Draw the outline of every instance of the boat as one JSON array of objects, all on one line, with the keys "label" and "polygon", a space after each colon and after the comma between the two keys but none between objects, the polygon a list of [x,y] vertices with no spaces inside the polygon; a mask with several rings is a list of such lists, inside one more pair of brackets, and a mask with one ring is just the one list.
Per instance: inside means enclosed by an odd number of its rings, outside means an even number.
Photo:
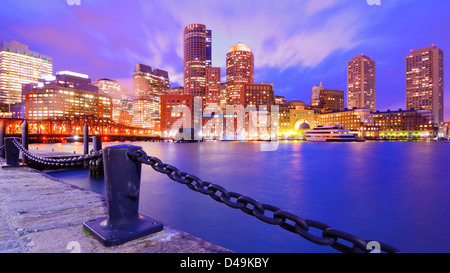
[{"label": "boat", "polygon": [[337,125],[330,126],[326,125],[320,125],[306,132],[305,132],[303,136],[307,141],[314,142],[362,142],[365,140],[359,138],[357,134],[351,131],[353,130],[347,129],[343,126]]}]

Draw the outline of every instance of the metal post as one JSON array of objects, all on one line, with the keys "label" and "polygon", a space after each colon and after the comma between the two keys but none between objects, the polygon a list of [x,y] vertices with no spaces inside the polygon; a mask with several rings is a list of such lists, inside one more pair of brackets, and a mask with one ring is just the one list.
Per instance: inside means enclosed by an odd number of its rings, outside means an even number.
[{"label": "metal post", "polygon": [[142,214],[138,212],[141,174],[141,163],[133,161],[128,157],[127,153],[138,151],[142,147],[124,144],[106,147],[103,151],[104,170],[106,197],[108,212],[108,216],[87,221],[83,225],[85,230],[89,232],[105,246],[111,246],[120,244],[146,236],[163,230],[163,224],[159,221]]},{"label": "metal post", "polygon": [[93,151],[98,151],[102,150],[102,143],[101,136],[93,136]]},{"label": "metal post", "polygon": [[83,146],[84,146],[84,154],[88,154],[89,152],[89,137],[88,126],[86,122],[84,125]]},{"label": "metal post", "polygon": [[[28,150],[29,143],[28,132],[28,124],[26,120],[24,120],[24,121],[22,124],[22,143],[21,143],[23,147],[27,150]],[[23,163],[27,164],[27,158],[22,152],[21,158]]]},{"label": "metal post", "polygon": [[[6,136],[6,126],[5,121],[1,121],[0,126],[0,147],[1,147],[5,144],[4,139]],[[0,157],[5,158],[5,149],[1,149],[0,152]]]},{"label": "metal post", "polygon": [[19,150],[15,145],[12,140],[20,141],[20,138],[8,137],[6,138],[5,139],[5,152],[6,164],[2,166],[2,168],[15,167],[21,167],[26,165],[24,165],[19,163],[19,154],[20,154]]}]

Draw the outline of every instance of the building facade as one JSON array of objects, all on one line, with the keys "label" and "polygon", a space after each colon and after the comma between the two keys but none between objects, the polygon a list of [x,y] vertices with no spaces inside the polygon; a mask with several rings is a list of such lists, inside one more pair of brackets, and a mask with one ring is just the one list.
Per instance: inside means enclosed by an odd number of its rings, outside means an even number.
[{"label": "building facade", "polygon": [[[97,87],[92,84],[90,89],[86,83],[87,75],[76,73],[71,73],[66,72],[58,74],[66,76],[70,73],[71,81],[65,81],[53,80],[41,82],[30,88],[25,92],[25,101],[24,110],[26,119],[42,120],[53,119],[72,119],[84,116],[89,116],[107,119],[111,119],[112,115],[112,100],[110,96],[103,95],[88,90],[97,90]],[[72,87],[73,82],[77,82],[76,75],[80,75],[79,80],[85,88],[80,88]]]},{"label": "building facade", "polygon": [[184,89],[186,94],[191,94],[191,95],[204,97],[205,95],[206,81],[205,76],[207,64],[207,39],[208,33],[204,24],[192,24],[185,27],[184,32]]},{"label": "building facade", "polygon": [[436,136],[437,132],[437,127],[434,123],[434,116],[431,110],[426,109],[424,110],[404,110],[400,109],[397,111],[391,111],[377,112],[373,113],[375,125],[379,127],[379,134],[381,138],[426,138]]},{"label": "building facade", "polygon": [[254,56],[249,47],[239,42],[238,44],[231,46],[226,56],[226,75],[227,105],[240,105],[241,103],[240,99],[241,93],[241,89],[244,84],[254,84]]},{"label": "building facade", "polygon": [[411,50],[411,54],[406,57],[406,109],[411,110],[429,109],[434,113],[434,122],[438,125],[443,122],[444,112],[444,60],[443,51],[433,45],[432,46],[416,50]]},{"label": "building facade", "polygon": [[220,106],[221,102],[221,71],[220,67],[206,67],[205,71],[206,71],[205,77],[206,83],[204,102],[206,104],[215,104],[219,106]]},{"label": "building facade", "polygon": [[143,128],[160,129],[160,96],[167,94],[170,87],[170,82],[168,72],[158,69],[151,70],[153,69],[149,66],[141,64],[136,64],[132,82],[133,88],[133,117],[132,126]]},{"label": "building facade", "polygon": [[123,97],[126,93],[121,84],[114,80],[104,78],[98,80],[93,83],[93,85],[98,87],[98,94],[111,97],[112,101],[112,115],[111,119],[115,122],[123,122],[127,114],[127,110],[123,108],[124,104],[123,103]]},{"label": "building facade", "polygon": [[11,106],[17,105],[21,103],[23,99],[22,94],[22,85],[36,83],[44,76],[53,74],[53,62],[52,58],[36,52],[29,50],[28,46],[15,41],[10,42],[12,43],[4,42],[0,43],[0,116],[10,117],[9,113],[11,113]]},{"label": "building facade", "polygon": [[369,57],[362,55],[351,58],[353,59],[347,63],[347,109],[360,108],[365,108],[370,109],[373,113],[376,109],[376,103],[375,96],[376,92],[375,75],[375,62]]},{"label": "building facade", "polygon": [[379,127],[375,125],[373,116],[370,110],[366,108],[361,108],[357,109],[352,109],[341,111],[329,113],[319,114],[317,117],[317,125],[335,125],[337,124],[343,126],[348,129],[352,130],[356,133],[362,138],[375,138],[379,136]]},{"label": "building facade", "polygon": [[177,132],[174,128],[174,124],[178,121],[183,117],[183,113],[180,111],[174,111],[174,108],[180,106],[186,106],[190,113],[190,128],[185,128],[186,124],[183,124],[183,129],[191,130],[194,125],[194,117],[193,113],[194,109],[194,96],[189,94],[182,95],[162,95],[161,98],[161,136],[168,138],[173,138]]}]

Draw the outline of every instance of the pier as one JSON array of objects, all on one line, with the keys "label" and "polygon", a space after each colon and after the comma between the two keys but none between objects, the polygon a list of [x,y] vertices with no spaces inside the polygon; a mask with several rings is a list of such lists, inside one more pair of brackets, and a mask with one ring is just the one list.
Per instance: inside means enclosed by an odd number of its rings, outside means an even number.
[{"label": "pier", "polygon": [[[105,201],[101,195],[68,184],[51,177],[41,172],[28,167],[21,168],[0,168],[0,253],[67,253],[71,252],[92,253],[231,253],[232,251],[205,241],[173,227],[165,226],[163,231],[131,241],[122,245],[111,247],[105,247],[92,236],[83,231],[83,222],[93,218],[104,216],[107,212]],[[0,166],[6,161],[0,157]]]}]

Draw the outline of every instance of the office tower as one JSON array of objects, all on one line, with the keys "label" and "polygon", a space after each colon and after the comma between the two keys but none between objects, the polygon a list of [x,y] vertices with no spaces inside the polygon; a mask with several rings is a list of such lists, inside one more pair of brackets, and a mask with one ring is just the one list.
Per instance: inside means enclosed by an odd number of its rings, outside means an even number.
[{"label": "office tower", "polygon": [[406,57],[406,109],[411,110],[427,109],[431,110],[434,115],[434,122],[438,125],[443,122],[444,110],[443,89],[444,91],[444,60],[443,51],[433,45],[432,46],[416,50],[411,50],[411,54]]},{"label": "office tower", "polygon": [[354,57],[348,62],[347,67],[347,108],[351,109],[354,108],[365,108],[370,109],[373,113],[376,108],[375,99],[375,95],[376,91],[375,86],[375,62],[369,57],[363,55],[359,55],[361,56]]},{"label": "office tower", "polygon": [[206,67],[206,76],[205,74],[206,81],[206,85],[205,104],[216,104],[220,107],[221,99],[221,76],[220,67]]},{"label": "office tower", "polygon": [[92,116],[102,118],[111,119],[112,111],[112,102],[109,96],[98,94],[96,86],[90,84],[89,76],[84,74],[67,71],[61,71],[55,76],[47,77],[29,88],[24,88],[25,92],[25,103],[24,110],[26,119],[58,119],[67,118],[71,119],[86,116]]},{"label": "office tower", "polygon": [[234,105],[241,104],[239,97],[240,97],[241,89],[242,86],[247,83],[252,84],[254,83],[254,56],[249,47],[239,42],[238,44],[231,46],[227,54],[226,58],[227,98],[227,105]]},{"label": "office tower", "polygon": [[[206,84],[205,79],[206,67],[211,65],[211,31],[206,30],[206,26],[202,24],[192,24],[185,27],[184,32],[184,86],[185,94],[192,94],[190,95],[205,97],[205,86]],[[209,57],[209,62],[207,61]]]},{"label": "office tower", "polygon": [[166,94],[170,88],[170,80],[167,72],[159,69],[153,69],[149,66],[141,64],[136,64],[132,82],[133,90],[133,126],[143,128],[160,129],[160,96]]},{"label": "office tower", "polygon": [[12,43],[4,42],[0,43],[0,115],[11,112],[11,106],[19,104],[22,102],[22,85],[24,84],[37,83],[39,79],[46,75],[52,75],[53,71],[53,60],[49,57],[35,52],[28,49],[28,46],[15,41],[10,42]]},{"label": "office tower", "polygon": [[98,87],[98,94],[108,96],[112,98],[112,119],[114,122],[118,122],[121,120],[121,116],[123,116],[122,101],[123,89],[121,84],[114,80],[104,78],[96,81],[92,84]]}]

